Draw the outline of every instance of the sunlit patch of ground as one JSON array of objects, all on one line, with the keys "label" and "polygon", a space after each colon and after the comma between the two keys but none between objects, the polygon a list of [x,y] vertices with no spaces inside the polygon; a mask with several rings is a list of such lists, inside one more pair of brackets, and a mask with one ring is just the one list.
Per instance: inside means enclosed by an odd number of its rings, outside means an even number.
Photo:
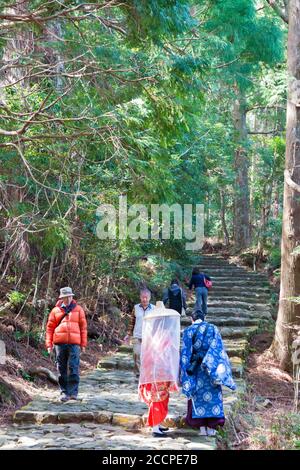
[{"label": "sunlit patch of ground", "polygon": [[231,420],[222,436],[220,448],[247,449],[251,450],[268,449],[300,449],[300,415],[294,412],[293,402],[294,392],[292,377],[281,369],[269,350],[272,340],[272,333],[263,333],[252,339],[251,346],[251,353],[248,360],[247,374],[248,392],[244,398],[239,414],[235,417],[234,424]]}]

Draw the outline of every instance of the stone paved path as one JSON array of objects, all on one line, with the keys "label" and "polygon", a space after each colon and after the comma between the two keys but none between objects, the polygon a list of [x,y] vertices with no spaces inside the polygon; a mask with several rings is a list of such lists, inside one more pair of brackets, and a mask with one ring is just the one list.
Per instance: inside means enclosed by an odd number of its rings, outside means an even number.
[{"label": "stone paved path", "polygon": [[[172,395],[169,408],[170,413],[165,422],[171,429],[169,439],[153,439],[150,431],[143,426],[146,418],[147,407],[137,399],[137,385],[133,372],[132,350],[130,346],[121,346],[118,352],[101,360],[96,370],[82,377],[80,389],[80,402],[59,403],[57,392],[49,391],[41,397],[37,396],[33,401],[15,413],[13,427],[0,430],[0,449],[125,449],[212,450],[216,448],[215,438],[200,437],[196,431],[185,427],[183,418],[186,410],[186,399],[180,394]],[[207,319],[220,328],[232,365],[238,388],[235,393],[224,388],[224,402],[226,415],[231,412],[245,390],[244,373],[244,361],[247,354],[250,336],[254,334],[260,326],[266,326],[273,322],[269,304],[270,295],[267,279],[261,274],[249,273],[244,269],[230,264],[224,259],[211,255],[201,256],[200,268],[204,270],[213,278],[213,288],[209,297],[209,313]],[[182,318],[182,330],[190,323],[190,318]],[[188,307],[193,307],[193,298]]]}]

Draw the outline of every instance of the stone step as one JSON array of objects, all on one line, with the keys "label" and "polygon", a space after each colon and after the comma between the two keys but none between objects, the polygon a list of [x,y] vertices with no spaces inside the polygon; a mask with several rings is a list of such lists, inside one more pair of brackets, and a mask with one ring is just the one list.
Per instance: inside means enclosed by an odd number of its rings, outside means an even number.
[{"label": "stone step", "polygon": [[[225,326],[226,327],[220,326],[219,329],[221,333],[222,338],[250,338],[257,330],[257,326],[236,327],[232,326],[231,327]],[[182,327],[183,331],[185,328],[183,325]]]},{"label": "stone step", "polygon": [[209,272],[210,269],[218,269],[222,270],[222,269],[226,270],[231,269],[243,269],[238,266],[233,264],[231,265],[227,263],[206,263],[208,264],[203,263],[202,264],[198,264],[197,267],[198,268],[200,272]]},{"label": "stone step", "polygon": [[222,294],[226,295],[227,292],[229,296],[230,295],[234,295],[237,294],[240,296],[248,295],[249,296],[255,296],[263,294],[268,295],[266,294],[270,294],[270,288],[266,286],[256,286],[255,289],[251,286],[246,284],[247,285],[235,285],[235,284],[230,286],[222,284],[223,285],[214,285],[209,291],[209,295]]},{"label": "stone step", "polygon": [[[99,361],[98,367],[103,368],[110,369],[133,370],[134,366],[132,351],[132,347],[128,345],[129,346],[121,346],[120,350],[112,356],[109,356]],[[244,358],[246,354],[248,345],[247,339],[239,337],[241,338],[225,338],[223,339],[225,347],[230,357],[235,357]],[[234,365],[233,370],[234,375],[240,375],[240,364],[237,371]]]},{"label": "stone step", "polygon": [[[244,338],[246,339],[251,337],[258,329],[257,325],[252,326],[219,326],[219,330],[223,339],[239,339]],[[133,346],[129,344],[124,344],[118,348],[118,353],[133,353]],[[186,327],[186,325],[182,325],[182,332]],[[114,356],[109,356],[112,357]]]},{"label": "stone step", "polygon": [[245,339],[227,339],[225,338],[223,342],[224,342],[225,348],[229,357],[239,357],[243,359],[245,359],[247,355],[249,347],[249,342]]},{"label": "stone step", "polygon": [[[235,312],[237,312],[244,316],[252,312],[258,317],[262,315],[267,314],[265,316],[269,318],[272,312],[272,307],[267,304],[263,307],[263,306],[256,308],[255,304],[248,304],[242,305],[242,302],[236,305],[234,302],[228,303],[223,302],[219,302],[215,304],[208,304],[207,309],[208,313],[218,313],[225,312],[226,315]],[[186,313],[188,316],[191,315],[194,310],[195,306],[195,302],[188,302],[187,305]]]},{"label": "stone step", "polygon": [[221,276],[226,276],[230,275],[241,276],[245,275],[246,276],[252,276],[255,278],[261,279],[259,278],[267,279],[267,275],[264,273],[257,272],[249,270],[249,271],[239,267],[234,267],[227,265],[229,266],[219,267],[208,267],[204,272],[210,276],[210,275]]},{"label": "stone step", "polygon": [[196,265],[198,267],[203,267],[216,265],[214,266],[237,266],[237,264],[235,263],[230,263],[226,260],[221,258],[200,258]]},{"label": "stone step", "polygon": [[257,278],[253,276],[245,275],[236,275],[231,273],[226,276],[224,275],[216,275],[208,274],[211,279],[213,283],[213,285],[227,281],[230,281],[232,285],[233,284],[237,285],[237,281],[242,281],[243,283],[250,282],[256,283],[252,285],[263,286],[269,285],[268,284],[268,280],[265,278]]},{"label": "stone step", "polygon": [[259,300],[259,302],[270,302],[270,292],[256,292],[237,290],[233,289],[232,291],[226,288],[227,289],[214,289],[209,292],[208,298],[213,299],[217,298],[227,300],[228,296],[229,298],[233,297],[236,299],[240,299],[241,301],[251,299],[256,302]]},{"label": "stone step", "polygon": [[173,450],[183,452],[190,451],[215,450],[217,446],[216,438],[199,436],[198,431],[190,428],[174,428],[170,430],[168,439],[159,439],[152,437],[152,433],[150,428],[144,428],[136,430],[126,426],[113,425],[110,423],[99,424],[96,422],[81,422],[83,423],[45,424],[38,426],[34,423],[20,424],[10,429],[2,427],[0,431],[0,451],[5,450],[65,450],[118,451],[122,450],[131,451],[133,455],[136,455],[136,451],[143,450],[164,451]]},{"label": "stone step", "polygon": [[222,301],[235,303],[236,302],[240,302],[250,304],[264,304],[268,306],[269,306],[270,301],[270,297],[269,295],[263,296],[252,296],[250,293],[248,297],[244,296],[231,295],[229,292],[228,295],[222,294],[224,295],[215,295],[212,293],[213,294],[209,294],[208,301],[208,306],[210,302],[222,302]]},{"label": "stone step", "polygon": [[[258,326],[261,322],[262,326],[264,324],[268,325],[269,324],[274,324],[274,320],[257,318],[255,317],[246,317],[242,318],[238,316],[233,316],[229,317],[227,316],[223,316],[211,317],[208,315],[206,319],[211,323],[215,325],[219,328],[224,327],[237,327]],[[182,327],[191,325],[188,321],[182,323]]]},{"label": "stone step", "polygon": [[[201,261],[199,262],[195,265],[200,271],[210,269],[225,269],[229,267],[233,269],[235,268],[239,269],[237,268],[244,269],[236,264],[230,263],[226,262],[228,261],[219,262],[221,261],[212,260],[208,262]],[[194,267],[195,266],[191,266],[191,272]]]},{"label": "stone step", "polygon": [[259,285],[260,283],[267,284],[268,284],[268,279],[265,277],[259,277],[255,275],[251,275],[246,273],[242,274],[237,274],[230,271],[229,271],[227,275],[209,273],[209,277],[211,278],[213,282],[219,281],[219,280],[223,282],[225,280],[235,280],[231,282],[235,282],[236,280],[247,281],[254,281]]},{"label": "stone step", "polygon": [[270,289],[267,281],[263,282],[262,282],[255,280],[246,280],[236,279],[232,280],[227,278],[228,279],[220,280],[222,279],[216,280],[211,280],[213,281],[213,285],[211,289],[212,290],[215,288],[225,287],[230,289],[232,287],[242,287],[246,288],[250,286],[251,286],[252,291],[254,286],[255,289],[269,291]]},{"label": "stone step", "polygon": [[[45,396],[37,398],[20,410],[16,411],[14,418],[15,423],[57,424],[62,425],[68,423],[81,423],[89,422],[101,425],[110,425],[134,429],[139,428],[146,422],[147,406],[139,400],[137,392],[137,384],[131,371],[111,370],[101,368],[94,371],[81,380],[79,397],[81,401],[71,401],[63,403]],[[179,393],[171,394],[169,407],[170,413],[164,424],[174,428],[184,428],[184,417],[186,413],[186,398]],[[233,392],[224,388],[224,405],[225,409],[234,405],[245,389],[245,382],[241,379],[236,379],[237,391]]]},{"label": "stone step", "polygon": [[[243,320],[249,319],[253,319],[258,323],[261,321],[272,321],[272,316],[270,312],[267,308],[265,312],[259,311],[254,311],[243,309],[228,309],[228,310],[220,308],[212,308],[208,309],[208,313],[206,319],[206,321],[213,323],[221,319],[232,318],[232,317]],[[191,324],[191,316],[181,317],[181,325],[186,325],[186,326]]]},{"label": "stone step", "polygon": [[217,307],[228,308],[230,309],[235,308],[241,308],[246,310],[257,311],[268,311],[270,310],[270,306],[268,304],[264,303],[257,303],[245,301],[235,300],[219,299],[221,300],[214,299],[212,299],[208,301],[208,309]]},{"label": "stone step", "polygon": [[[208,315],[207,320],[209,321],[220,328],[222,326],[229,326],[233,327],[233,326],[237,327],[256,326],[260,324],[260,322],[263,326],[263,324],[267,325],[272,322],[270,321],[272,320],[259,320],[256,318],[251,318],[247,317],[243,318],[237,317],[231,316],[233,317],[221,317],[215,318],[217,317],[210,318]],[[273,325],[274,321],[272,321]]]},{"label": "stone step", "polygon": [[252,316],[265,318],[269,318],[271,315],[270,308],[266,306],[264,311],[260,310],[252,310],[244,308],[240,308],[236,307],[237,308],[227,307],[209,307],[208,310],[208,314],[211,315],[231,316],[232,314],[243,317],[247,316],[251,313],[253,314]]},{"label": "stone step", "polygon": [[[202,272],[204,272],[208,274],[208,275],[212,274],[219,275],[227,275],[231,273],[233,273],[239,275],[247,275],[256,277],[261,278],[267,278],[267,274],[264,272],[259,272],[251,270],[247,270],[241,267],[235,266],[226,265],[226,266],[217,267],[207,266]],[[201,273],[201,268],[199,270]]]},{"label": "stone step", "polygon": [[[98,365],[98,370],[113,371],[117,370],[123,373],[133,370],[134,364],[132,354],[128,353],[129,354],[123,353],[118,358],[114,357],[108,357],[100,361]],[[245,366],[243,357],[232,354],[230,358],[232,369],[233,376],[237,379],[242,378],[244,374],[244,370]],[[230,344],[229,349],[233,350]],[[131,379],[132,382],[132,376]],[[223,389],[226,390],[226,388]]]}]

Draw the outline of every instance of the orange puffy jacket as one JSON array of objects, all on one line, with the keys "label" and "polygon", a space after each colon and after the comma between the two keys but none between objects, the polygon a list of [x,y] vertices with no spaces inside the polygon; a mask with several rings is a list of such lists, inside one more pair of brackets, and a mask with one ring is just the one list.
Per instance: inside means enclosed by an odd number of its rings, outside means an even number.
[{"label": "orange puffy jacket", "polygon": [[53,346],[53,344],[76,344],[86,348],[87,342],[87,324],[84,310],[77,303],[69,314],[64,317],[60,324],[59,323],[60,319],[64,316],[64,310],[60,307],[63,301],[58,301],[56,305],[50,313],[46,330],[46,347],[48,348]]}]

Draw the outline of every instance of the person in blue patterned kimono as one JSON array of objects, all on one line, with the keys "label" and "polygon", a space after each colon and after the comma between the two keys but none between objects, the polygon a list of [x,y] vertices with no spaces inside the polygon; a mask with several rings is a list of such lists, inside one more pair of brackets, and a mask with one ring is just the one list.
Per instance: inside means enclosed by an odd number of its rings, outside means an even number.
[{"label": "person in blue patterned kimono", "polygon": [[[218,328],[214,325],[204,321],[201,310],[192,313],[193,324],[184,330],[180,364],[181,367],[180,378],[183,394],[188,398],[188,410],[186,420],[187,425],[200,429],[200,435],[215,435],[217,429],[225,423],[223,404],[222,385],[229,387],[232,390],[237,389],[232,376],[231,367],[228,356],[224,348],[223,342]],[[195,357],[192,353],[197,354],[198,360],[193,372],[189,367]]]}]

